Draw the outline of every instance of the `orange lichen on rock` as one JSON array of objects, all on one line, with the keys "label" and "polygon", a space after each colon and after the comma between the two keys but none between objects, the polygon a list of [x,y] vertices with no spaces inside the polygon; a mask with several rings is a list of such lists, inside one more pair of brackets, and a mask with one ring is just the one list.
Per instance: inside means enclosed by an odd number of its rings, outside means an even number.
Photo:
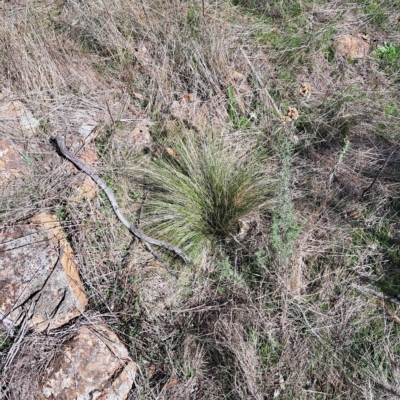
[{"label": "orange lichen on rock", "polygon": [[0,140],[0,184],[6,184],[14,179],[23,177],[27,170],[26,166],[12,144],[7,140]]},{"label": "orange lichen on rock", "polygon": [[42,392],[45,398],[65,400],[78,398],[115,399],[126,399],[134,381],[137,369],[136,364],[132,361],[126,348],[112,331],[103,325],[96,324],[96,326],[82,326],[72,340],[62,346],[62,350],[48,369],[42,388]]},{"label": "orange lichen on rock", "polygon": [[0,233],[0,251],[3,255],[0,259],[0,280],[1,284],[0,299],[0,316],[7,316],[7,323],[17,326],[27,317],[29,327],[38,332],[48,329],[54,329],[63,325],[83,312],[88,301],[79,276],[78,268],[74,261],[74,255],[57,218],[47,214],[39,214],[34,217],[17,224],[4,228]]}]

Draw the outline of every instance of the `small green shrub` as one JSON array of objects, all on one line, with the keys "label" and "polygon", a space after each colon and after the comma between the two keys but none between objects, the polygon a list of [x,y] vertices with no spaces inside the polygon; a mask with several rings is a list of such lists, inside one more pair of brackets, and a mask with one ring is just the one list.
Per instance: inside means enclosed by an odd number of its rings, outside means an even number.
[{"label": "small green shrub", "polygon": [[234,90],[232,86],[228,87],[229,104],[230,106],[228,112],[229,118],[235,130],[236,129],[244,129],[248,127],[251,123],[251,118],[247,118],[245,117],[238,111],[234,95]]},{"label": "small green shrub", "polygon": [[384,2],[365,0],[361,2],[365,4],[365,13],[370,16],[371,22],[372,24],[378,27],[383,28],[384,28],[388,21],[387,12],[384,6]]},{"label": "small green shrub", "polygon": [[144,210],[144,214],[148,221],[147,232],[176,244],[195,258],[205,249],[214,247],[236,232],[238,219],[259,210],[265,206],[270,192],[265,172],[265,159],[258,153],[245,157],[233,146],[229,146],[218,139],[203,138],[199,139],[190,134],[175,143],[176,158],[165,156],[154,162],[144,172],[151,193],[149,201]]},{"label": "small green shrub", "polygon": [[11,340],[9,336],[6,336],[6,334],[1,334],[0,337],[0,352],[1,352],[8,349],[11,344]]},{"label": "small green shrub", "polygon": [[303,226],[296,221],[297,215],[291,196],[291,190],[290,186],[292,171],[291,159],[293,154],[293,145],[287,136],[289,132],[282,133],[278,131],[275,135],[275,150],[279,163],[279,181],[275,195],[277,204],[272,211],[271,240],[271,249],[274,254],[274,259],[277,264],[285,267],[293,253],[295,243],[301,233]]},{"label": "small green shrub", "polygon": [[376,52],[379,57],[383,60],[389,63],[391,63],[395,61],[399,56],[400,52],[400,47],[396,46],[391,43],[384,42],[384,44],[380,46],[378,46]]},{"label": "small green shrub", "polygon": [[400,67],[400,46],[394,45],[395,44],[385,42],[383,45],[377,47],[375,54],[379,61],[382,68],[388,72],[393,73],[399,71]]}]

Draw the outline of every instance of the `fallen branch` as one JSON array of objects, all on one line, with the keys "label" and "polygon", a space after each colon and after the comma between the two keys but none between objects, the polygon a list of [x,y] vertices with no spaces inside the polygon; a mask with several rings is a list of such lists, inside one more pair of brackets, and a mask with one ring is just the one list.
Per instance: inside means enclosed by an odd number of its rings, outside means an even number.
[{"label": "fallen branch", "polygon": [[188,262],[188,256],[183,251],[169,243],[152,238],[144,234],[140,230],[129,224],[128,220],[123,215],[121,212],[112,190],[107,185],[104,180],[97,175],[94,171],[66,149],[64,138],[58,134],[55,139],[60,152],[63,156],[75,165],[79,169],[86,173],[105,193],[110,202],[113,209],[116,215],[120,221],[130,232],[141,240],[148,248],[153,245],[167,249],[173,252],[181,258],[182,258],[184,262]]},{"label": "fallen branch", "polygon": [[362,286],[353,283],[349,285],[351,287],[362,293],[367,294],[373,295],[381,300],[393,303],[394,304],[400,305],[400,300],[397,300],[399,299],[388,296],[387,296],[370,288]]}]

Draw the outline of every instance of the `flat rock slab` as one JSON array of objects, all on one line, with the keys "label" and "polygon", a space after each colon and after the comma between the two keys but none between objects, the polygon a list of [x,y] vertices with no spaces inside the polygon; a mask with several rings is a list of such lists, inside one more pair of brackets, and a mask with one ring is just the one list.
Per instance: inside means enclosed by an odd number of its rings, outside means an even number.
[{"label": "flat rock slab", "polygon": [[5,125],[24,134],[24,136],[31,137],[35,135],[39,127],[40,123],[22,102],[18,100],[8,100],[6,94],[0,93],[0,122]]},{"label": "flat rock slab", "polygon": [[18,152],[17,148],[9,141],[4,139],[0,139],[0,187],[4,186],[13,180],[17,178],[21,178],[25,175],[27,171],[27,167],[24,163]]},{"label": "flat rock slab", "polygon": [[40,214],[30,219],[3,229],[0,234],[0,320],[9,332],[16,326],[25,321],[29,328],[38,332],[48,329],[58,328],[83,312],[87,303],[87,297],[84,291],[74,259],[73,252],[57,219],[47,214]]},{"label": "flat rock slab", "polygon": [[127,350],[114,333],[104,326],[99,325],[94,327],[83,326],[73,338],[62,346],[61,351],[43,377],[42,392],[45,398],[49,399],[68,400],[72,399],[81,400],[92,399],[103,400],[126,399],[129,391],[133,385],[137,368],[135,363],[130,358]]}]

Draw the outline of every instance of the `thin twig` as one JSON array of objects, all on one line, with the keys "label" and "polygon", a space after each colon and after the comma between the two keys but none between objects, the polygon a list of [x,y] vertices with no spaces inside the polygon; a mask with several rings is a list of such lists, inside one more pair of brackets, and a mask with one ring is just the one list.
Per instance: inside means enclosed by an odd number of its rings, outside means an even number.
[{"label": "thin twig", "polygon": [[203,305],[188,309],[173,311],[177,314],[179,314],[189,312],[203,312],[221,308],[232,302],[230,301],[225,302],[225,303],[212,306],[209,306]]},{"label": "thin twig", "polygon": [[97,175],[94,171],[66,149],[64,139],[62,136],[58,135],[55,139],[61,154],[78,168],[87,174],[106,194],[116,215],[120,221],[130,232],[141,240],[146,243],[165,248],[173,252],[181,258],[185,262],[189,262],[188,256],[179,248],[169,243],[152,238],[144,234],[138,229],[131,225],[121,212],[112,190],[107,186],[106,182]]},{"label": "thin twig", "polygon": [[243,49],[241,49],[242,53],[250,67],[252,71],[256,78],[259,85],[265,92],[268,98],[272,104],[276,111],[279,116],[282,117],[282,115],[275,102],[272,97],[269,93],[268,89],[267,89],[266,85],[264,85],[260,78],[251,62],[246,54]]},{"label": "thin twig", "polygon": [[106,101],[107,109],[111,119],[113,125],[113,129],[115,129],[115,121],[112,115],[111,110],[109,106],[108,101]]},{"label": "thin twig", "polygon": [[331,173],[329,177],[328,184],[330,188],[330,186],[335,175],[341,162],[342,162],[347,152],[350,145],[350,141],[346,139],[345,140],[344,145],[340,152],[338,159],[334,167],[333,168]]},{"label": "thin twig", "polygon": [[398,146],[398,144],[397,144],[391,153],[387,158],[384,164],[381,168],[378,174],[374,179],[370,185],[365,189],[364,189],[362,193],[361,198],[365,195],[366,192],[370,190],[385,168],[389,160],[392,156],[396,150]]},{"label": "thin twig", "polygon": [[390,308],[385,302],[386,301],[381,300],[377,300],[386,310],[389,315],[399,324],[400,324],[400,318],[395,314],[393,312]]}]

